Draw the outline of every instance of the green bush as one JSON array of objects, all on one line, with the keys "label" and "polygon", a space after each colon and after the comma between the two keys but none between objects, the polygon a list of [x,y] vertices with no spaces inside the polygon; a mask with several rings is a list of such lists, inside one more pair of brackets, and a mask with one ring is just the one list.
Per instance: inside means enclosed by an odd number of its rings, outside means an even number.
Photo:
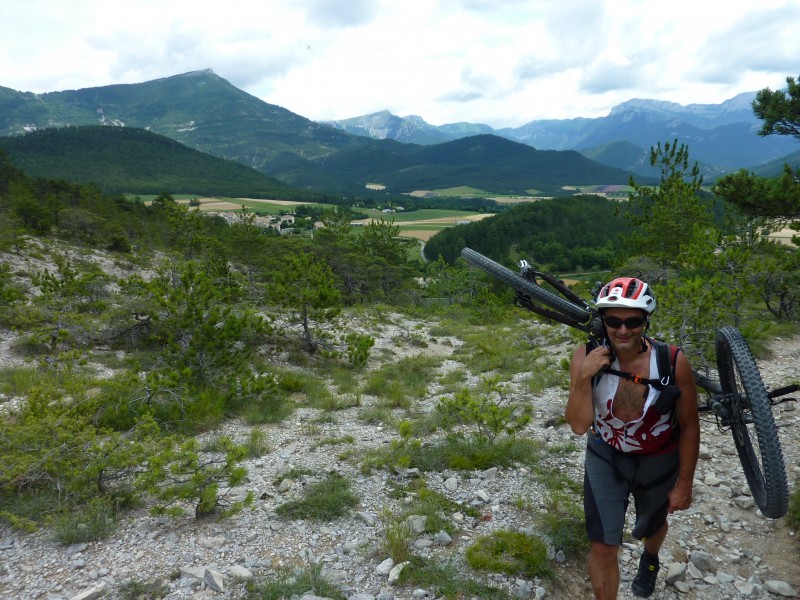
[{"label": "green bush", "polygon": [[585,519],[582,506],[571,494],[564,492],[554,491],[549,493],[545,506],[545,510],[537,516],[537,522],[544,535],[556,549],[563,550],[567,556],[574,556],[580,553],[588,547],[589,543],[585,528]]},{"label": "green bush", "polygon": [[254,458],[262,456],[270,452],[270,447],[266,433],[261,429],[257,427],[253,427],[245,443],[245,447],[247,451],[247,457]]},{"label": "green bush", "polygon": [[116,512],[111,500],[107,498],[93,498],[86,503],[75,507],[70,507],[57,513],[53,518],[52,527],[56,539],[61,543],[66,545],[77,543],[96,541],[107,537],[112,534],[116,527]]},{"label": "green bush", "polygon": [[510,600],[514,597],[508,592],[464,576],[460,574],[458,566],[452,562],[439,563],[416,556],[411,556],[409,565],[401,572],[398,583],[402,585],[413,585],[418,588],[435,591],[437,597],[445,598],[449,600],[461,600],[465,598],[487,600]]},{"label": "green bush", "polygon": [[357,367],[361,367],[365,365],[369,357],[371,349],[375,343],[375,339],[368,335],[364,335],[356,333],[351,333],[346,336],[348,362]]},{"label": "green bush", "polygon": [[317,564],[299,571],[292,569],[281,569],[272,576],[246,582],[246,600],[283,600],[287,598],[298,598],[313,590],[313,596],[328,598],[332,600],[346,600],[347,596],[335,585],[325,579],[322,575],[322,566]]},{"label": "green bush", "polygon": [[795,488],[790,497],[789,507],[787,517],[787,522],[791,527],[800,528],[800,482],[795,484]]},{"label": "green bush", "polygon": [[481,537],[466,550],[466,558],[469,565],[475,569],[503,573],[509,575],[516,575],[530,578],[551,576],[552,572],[547,562],[547,550],[545,544],[540,540],[530,535],[520,532],[501,530],[486,536]]},{"label": "green bush", "polygon": [[382,516],[384,523],[384,536],[380,541],[378,546],[381,556],[393,558],[395,565],[409,560],[412,555],[411,546],[413,536],[411,528],[404,518],[395,516],[388,512]]},{"label": "green bush", "polygon": [[445,424],[457,422],[473,425],[478,429],[476,435],[480,438],[492,441],[503,434],[513,437],[527,426],[530,421],[529,410],[525,407],[515,407],[507,396],[506,386],[500,385],[498,377],[483,377],[482,393],[477,396],[473,395],[472,391],[465,388],[455,393],[453,397],[441,400],[437,406],[437,411],[444,416]]},{"label": "green bush", "polygon": [[367,377],[364,393],[373,395],[386,401],[390,406],[409,409],[414,399],[422,399],[427,392],[429,384],[435,379],[436,369],[441,363],[441,358],[421,356],[413,356],[383,365]]},{"label": "green bush", "polygon": [[276,512],[279,516],[288,519],[309,519],[319,521],[331,521],[347,514],[350,509],[358,505],[358,499],[350,490],[350,483],[339,475],[331,474],[322,481],[307,486],[301,499],[287,502],[277,507]]},{"label": "green bush", "polygon": [[142,582],[133,580],[124,583],[120,585],[120,596],[121,600],[153,600],[166,598],[169,593],[169,586],[162,580],[158,580],[151,582]]},{"label": "green bush", "polygon": [[429,533],[436,533],[443,530],[452,535],[458,529],[446,515],[456,512],[461,512],[473,517],[480,517],[480,512],[475,508],[455,502],[426,486],[424,480],[418,479],[410,486],[413,493],[411,502],[403,512],[403,518],[413,515],[421,515],[426,517],[425,531]]},{"label": "green bush", "polygon": [[219,494],[222,485],[229,490],[243,482],[247,474],[247,470],[238,463],[247,456],[247,449],[234,443],[229,437],[221,436],[215,441],[220,451],[212,453],[202,453],[197,438],[164,438],[160,452],[149,457],[146,469],[136,475],[135,487],[156,500],[151,512],[156,515],[166,514],[175,516],[184,514],[186,505],[193,505],[196,518],[214,515],[229,516],[252,504],[254,494],[249,491],[243,499],[228,500],[227,494]]}]

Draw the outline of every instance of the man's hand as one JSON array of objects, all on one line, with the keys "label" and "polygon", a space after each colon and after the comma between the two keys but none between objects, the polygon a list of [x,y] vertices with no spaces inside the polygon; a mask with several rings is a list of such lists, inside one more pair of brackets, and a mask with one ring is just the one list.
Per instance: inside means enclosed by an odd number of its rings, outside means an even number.
[{"label": "man's hand", "polygon": [[679,479],[673,488],[668,494],[669,505],[668,506],[668,513],[672,514],[677,511],[689,509],[692,501],[692,482]]},{"label": "man's hand", "polygon": [[579,376],[589,380],[602,370],[610,366],[612,362],[612,355],[611,351],[608,347],[598,346],[588,353],[580,366]]}]

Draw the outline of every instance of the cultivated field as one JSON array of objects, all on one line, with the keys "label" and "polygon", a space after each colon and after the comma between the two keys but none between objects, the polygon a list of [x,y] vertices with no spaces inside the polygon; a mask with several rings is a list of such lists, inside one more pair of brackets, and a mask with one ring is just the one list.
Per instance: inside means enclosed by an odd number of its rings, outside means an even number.
[{"label": "cultivated field", "polygon": [[368,219],[356,220],[352,224],[363,225],[381,220],[394,222],[400,229],[399,236],[413,238],[426,241],[441,230],[461,223],[478,221],[495,215],[488,213],[478,213],[462,211],[454,211],[426,209],[406,214],[402,213],[386,214],[377,215]]}]

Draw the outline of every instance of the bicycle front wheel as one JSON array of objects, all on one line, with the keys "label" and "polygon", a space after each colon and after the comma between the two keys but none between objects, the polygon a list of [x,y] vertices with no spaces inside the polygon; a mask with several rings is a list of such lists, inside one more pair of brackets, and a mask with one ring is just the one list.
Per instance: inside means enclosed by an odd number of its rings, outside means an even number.
[{"label": "bicycle front wheel", "polygon": [[591,318],[588,310],[529,281],[517,273],[469,248],[464,248],[461,253],[462,257],[467,261],[518,291],[528,295],[533,300],[579,323],[587,323]]},{"label": "bicycle front wheel", "polygon": [[717,332],[716,341],[717,363],[721,387],[731,410],[731,429],[736,447],[747,481],[756,504],[764,515],[771,518],[778,518],[786,514],[788,507],[788,486],[783,456],[776,425],[773,417],[768,395],[751,352],[740,332],[735,327],[724,327]]}]

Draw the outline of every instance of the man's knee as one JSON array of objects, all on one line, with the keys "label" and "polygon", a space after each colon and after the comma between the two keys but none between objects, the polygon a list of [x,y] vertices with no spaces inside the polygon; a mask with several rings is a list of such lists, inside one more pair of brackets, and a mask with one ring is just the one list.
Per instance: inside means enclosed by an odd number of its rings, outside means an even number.
[{"label": "man's knee", "polygon": [[606,544],[602,542],[592,541],[591,543],[590,554],[599,562],[604,564],[613,563],[617,561],[619,546]]}]

